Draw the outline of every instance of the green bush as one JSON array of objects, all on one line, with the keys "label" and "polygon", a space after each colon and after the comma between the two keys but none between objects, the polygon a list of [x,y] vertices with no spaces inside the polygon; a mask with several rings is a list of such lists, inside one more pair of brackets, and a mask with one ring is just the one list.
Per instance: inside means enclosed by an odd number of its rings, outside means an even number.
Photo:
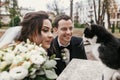
[{"label": "green bush", "polygon": [[84,24],[76,23],[75,21],[74,26],[76,28],[84,28],[85,27]]},{"label": "green bush", "polygon": [[2,22],[0,20],[0,29],[2,26]]},{"label": "green bush", "polygon": [[111,32],[114,33],[115,31],[115,27],[113,23],[112,25]]},{"label": "green bush", "polygon": [[20,22],[20,20],[19,16],[16,16],[12,18],[9,24],[10,27],[13,26],[11,27],[15,26],[19,26]]}]

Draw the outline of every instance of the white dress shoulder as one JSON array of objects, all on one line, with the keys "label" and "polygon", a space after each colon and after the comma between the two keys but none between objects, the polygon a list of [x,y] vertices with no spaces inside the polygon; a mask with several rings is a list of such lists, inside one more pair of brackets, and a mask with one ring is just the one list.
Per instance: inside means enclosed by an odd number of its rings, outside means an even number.
[{"label": "white dress shoulder", "polygon": [[0,39],[0,48],[4,47],[3,46],[11,43],[15,41],[14,40],[18,39],[19,35],[20,37],[21,29],[23,27],[19,26],[15,26],[17,27],[12,27],[6,30],[5,32]]}]

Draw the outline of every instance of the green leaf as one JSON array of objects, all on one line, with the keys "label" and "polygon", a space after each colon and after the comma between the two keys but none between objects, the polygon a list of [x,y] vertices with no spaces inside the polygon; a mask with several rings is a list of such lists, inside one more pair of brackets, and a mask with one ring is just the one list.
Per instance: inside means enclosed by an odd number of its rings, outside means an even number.
[{"label": "green leaf", "polygon": [[44,67],[48,69],[53,68],[56,66],[57,62],[54,60],[47,60],[45,64],[44,63]]},{"label": "green leaf", "polygon": [[36,78],[31,78],[27,77],[24,79],[22,80],[49,80],[44,76],[36,76]]},{"label": "green leaf", "polygon": [[33,80],[46,80],[46,78],[38,76]]},{"label": "green leaf", "polygon": [[55,59],[56,55],[54,53],[51,57],[50,55],[50,59]]},{"label": "green leaf", "polygon": [[45,70],[46,77],[50,79],[56,79],[58,77],[56,73],[54,71],[50,70]]}]

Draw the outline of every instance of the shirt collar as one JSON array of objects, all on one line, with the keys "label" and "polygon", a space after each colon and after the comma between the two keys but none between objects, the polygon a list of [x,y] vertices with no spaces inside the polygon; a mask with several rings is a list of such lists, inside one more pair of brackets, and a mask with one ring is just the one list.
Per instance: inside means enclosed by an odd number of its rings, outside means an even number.
[{"label": "shirt collar", "polygon": [[59,38],[57,38],[57,39],[59,46],[61,46],[66,47],[70,45],[70,41],[67,45],[62,45],[60,42]]}]

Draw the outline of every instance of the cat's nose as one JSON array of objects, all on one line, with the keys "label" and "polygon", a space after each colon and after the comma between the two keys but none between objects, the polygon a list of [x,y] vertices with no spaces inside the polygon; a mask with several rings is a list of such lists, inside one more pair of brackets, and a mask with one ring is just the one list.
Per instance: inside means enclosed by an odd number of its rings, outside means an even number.
[{"label": "cat's nose", "polygon": [[89,45],[90,45],[92,44],[88,41],[90,40],[84,40],[84,46]]}]

